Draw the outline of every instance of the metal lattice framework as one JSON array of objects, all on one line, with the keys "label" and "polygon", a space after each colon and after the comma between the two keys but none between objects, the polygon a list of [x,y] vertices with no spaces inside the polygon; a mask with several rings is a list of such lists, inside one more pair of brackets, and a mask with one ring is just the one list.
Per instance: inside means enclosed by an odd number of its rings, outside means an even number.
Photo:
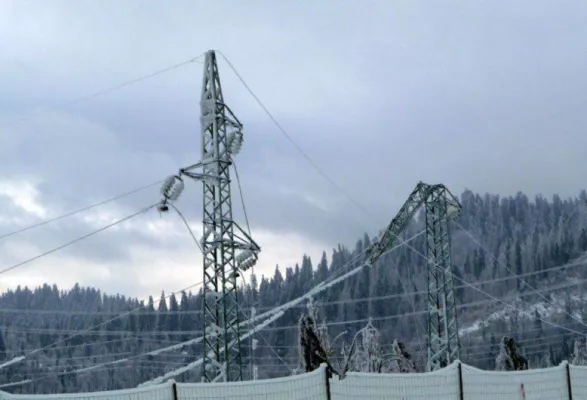
[{"label": "metal lattice framework", "polygon": [[164,199],[159,208],[162,212],[168,210],[168,202],[176,199],[179,195],[174,187],[180,182],[183,189],[182,175],[203,182],[203,236],[200,242],[203,254],[203,318],[204,324],[202,382],[209,382],[242,380],[241,338],[239,324],[239,306],[237,296],[237,279],[242,271],[249,269],[256,263],[260,248],[252,239],[233,219],[230,171],[232,164],[232,156],[239,152],[243,142],[242,125],[224,101],[221,86],[215,52],[210,50],[206,53],[201,101],[201,162],[180,170],[179,176],[172,176],[162,189]]},{"label": "metal lattice framework", "polygon": [[[179,174],[168,178],[162,188],[164,198],[159,207],[160,211],[167,211],[169,202],[177,199],[183,188],[183,175],[203,182],[203,236],[201,243],[203,254],[203,307],[204,329],[203,382],[242,381],[241,337],[238,318],[237,279],[240,273],[252,267],[256,262],[260,248],[239,226],[233,219],[230,172],[232,157],[240,151],[243,142],[242,125],[224,101],[214,50],[206,54],[201,102],[202,159],[199,163],[180,170]],[[461,207],[459,203],[443,184],[429,185],[420,181],[380,239],[367,250],[367,260],[372,264],[391,248],[420,208],[424,206],[425,212],[427,263],[428,359],[428,370],[435,370],[443,367],[458,359],[460,349],[452,270],[449,221],[457,215]]]},{"label": "metal lattice framework", "polygon": [[380,240],[372,245],[367,252],[367,260],[373,265],[381,256],[395,245],[401,235],[420,208],[424,206],[425,214],[427,258],[427,273],[428,349],[428,370],[435,370],[443,367],[459,358],[459,342],[456,305],[452,275],[451,250],[451,240],[449,226],[450,220],[456,217],[461,207],[459,203],[444,185],[429,185],[420,181],[382,235]]},{"label": "metal lattice framework", "polygon": [[425,212],[427,263],[427,289],[428,333],[427,347],[428,357],[428,370],[435,370],[445,367],[459,358],[459,352],[460,348],[458,330],[456,301],[455,297],[452,271],[451,250],[450,220],[456,216],[461,207],[459,203],[443,185],[433,185],[430,189],[424,202]]}]

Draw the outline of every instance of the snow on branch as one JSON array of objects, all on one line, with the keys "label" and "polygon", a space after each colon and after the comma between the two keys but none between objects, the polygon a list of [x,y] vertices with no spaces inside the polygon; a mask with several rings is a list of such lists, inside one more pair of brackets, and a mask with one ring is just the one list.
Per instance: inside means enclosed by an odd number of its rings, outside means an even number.
[{"label": "snow on branch", "polygon": [[357,332],[350,346],[343,345],[342,355],[345,361],[345,365],[342,369],[342,378],[347,371],[371,373],[403,373],[416,372],[415,364],[403,343],[397,340],[393,342],[390,353],[386,354],[382,353],[380,342],[380,333],[373,325],[370,319],[366,326]]},{"label": "snow on branch", "polygon": [[319,368],[321,364],[327,364],[329,373],[335,371],[329,359],[332,354],[331,343],[328,332],[328,329],[324,320],[318,326],[318,310],[311,298],[307,307],[307,312],[302,314],[299,321],[299,349],[301,369],[305,372],[311,372]]},{"label": "snow on branch", "polygon": [[512,337],[504,336],[500,343],[500,352],[496,359],[496,371],[513,371],[528,370],[528,362],[525,357],[518,353],[518,347],[516,341]]},{"label": "snow on branch", "polygon": [[393,341],[391,353],[389,357],[389,372],[398,373],[411,373],[416,372],[415,364],[411,356],[407,350],[403,342],[395,340]]}]

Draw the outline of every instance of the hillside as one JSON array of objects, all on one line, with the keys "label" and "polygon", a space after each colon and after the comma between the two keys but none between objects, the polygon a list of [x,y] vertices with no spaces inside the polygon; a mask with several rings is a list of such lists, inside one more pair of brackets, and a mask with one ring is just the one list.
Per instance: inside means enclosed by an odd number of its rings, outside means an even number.
[{"label": "hillside", "polygon": [[[482,368],[493,368],[497,342],[503,334],[512,334],[519,340],[533,367],[557,362],[571,355],[573,337],[561,329],[527,317],[519,309],[582,333],[586,327],[572,320],[568,313],[585,321],[585,264],[587,248],[587,195],[584,191],[576,198],[563,200],[555,195],[550,201],[539,196],[532,200],[520,193],[514,197],[483,196],[467,191],[461,195],[463,213],[453,232],[453,259],[456,275],[494,297],[516,305],[515,311],[466,286],[457,286],[464,361]],[[130,387],[194,360],[202,353],[198,345],[180,352],[134,359],[128,362],[77,375],[65,373],[74,369],[131,356],[194,337],[201,332],[201,302],[198,293],[185,293],[166,302],[150,300],[141,311],[37,353],[28,360],[0,370],[0,383],[32,379],[32,383],[8,389],[12,392],[47,393],[106,390]],[[384,343],[391,343],[394,338],[403,340],[422,368],[426,324],[423,313],[425,297],[424,258],[405,246],[383,257],[376,267],[364,270],[353,278],[333,288],[317,300],[333,336],[345,331],[349,338],[371,318],[381,332]],[[0,295],[0,357],[2,362],[29,350],[40,348],[139,306],[140,301],[122,296],[103,295],[98,289],[77,287],[64,291],[55,286],[45,285],[36,289],[21,288]],[[365,234],[353,249],[340,245],[317,261],[303,256],[300,265],[276,267],[273,276],[259,278],[241,293],[244,309],[250,308],[251,289],[255,291],[259,309],[271,308],[301,295],[316,284],[333,275],[372,242]],[[260,335],[256,359],[261,377],[286,376],[297,366],[297,322],[302,308],[288,310],[279,321]],[[524,277],[528,284],[541,291],[542,297],[513,277],[504,266]],[[405,233],[406,239],[422,231],[422,224],[416,220]],[[198,381],[198,370],[179,377],[178,381]],[[423,235],[410,242],[420,252],[425,252]],[[249,343],[244,344],[244,361],[249,364]],[[248,377],[251,371],[246,365],[245,373]]]}]

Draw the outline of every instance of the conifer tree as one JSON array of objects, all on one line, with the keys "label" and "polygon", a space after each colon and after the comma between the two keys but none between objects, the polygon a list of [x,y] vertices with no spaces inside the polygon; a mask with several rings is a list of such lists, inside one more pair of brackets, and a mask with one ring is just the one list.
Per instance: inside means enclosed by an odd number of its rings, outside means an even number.
[{"label": "conifer tree", "polygon": [[407,350],[403,342],[396,340],[394,340],[389,361],[390,367],[390,372],[399,373],[411,373],[416,372],[415,364],[411,356]]},{"label": "conifer tree", "polygon": [[573,365],[582,366],[587,366],[587,348],[585,338],[577,338],[574,342],[574,347],[572,356],[569,362]]},{"label": "conifer tree", "polygon": [[519,354],[517,344],[515,340],[508,336],[504,336],[500,343],[500,351],[496,359],[496,371],[511,371],[528,370],[528,362],[525,357]]}]

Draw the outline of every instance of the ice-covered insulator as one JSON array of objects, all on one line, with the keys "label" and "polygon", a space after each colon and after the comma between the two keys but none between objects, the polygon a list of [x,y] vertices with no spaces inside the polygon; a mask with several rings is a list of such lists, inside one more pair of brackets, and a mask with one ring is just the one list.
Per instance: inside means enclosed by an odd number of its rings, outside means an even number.
[{"label": "ice-covered insulator", "polygon": [[256,263],[256,259],[254,258],[249,258],[249,259],[239,264],[239,268],[243,271],[245,271],[249,269],[255,265]]},{"label": "ice-covered insulator", "polygon": [[167,198],[174,184],[176,179],[175,175],[172,175],[167,178],[164,181],[161,187],[161,194]]},{"label": "ice-covered insulator", "polygon": [[178,199],[182,192],[184,188],[184,183],[182,179],[174,175],[166,178],[161,187],[161,192],[164,197],[168,200],[174,201]]},{"label": "ice-covered insulator", "polygon": [[174,186],[172,187],[169,195],[168,198],[173,201],[177,200],[183,191],[184,189],[184,184],[183,180],[177,180]]},{"label": "ice-covered insulator", "polygon": [[242,148],[243,142],[243,135],[241,131],[234,131],[229,133],[227,140],[228,148],[231,153],[235,155],[239,153]]},{"label": "ice-covered insulator", "polygon": [[248,264],[246,265],[245,266],[246,270],[247,270],[254,266],[255,265],[257,260],[253,259],[251,259],[246,262]]},{"label": "ice-covered insulator", "polygon": [[253,254],[251,250],[246,250],[236,255],[236,257],[235,257],[237,262],[243,262],[248,258],[252,256]]}]

